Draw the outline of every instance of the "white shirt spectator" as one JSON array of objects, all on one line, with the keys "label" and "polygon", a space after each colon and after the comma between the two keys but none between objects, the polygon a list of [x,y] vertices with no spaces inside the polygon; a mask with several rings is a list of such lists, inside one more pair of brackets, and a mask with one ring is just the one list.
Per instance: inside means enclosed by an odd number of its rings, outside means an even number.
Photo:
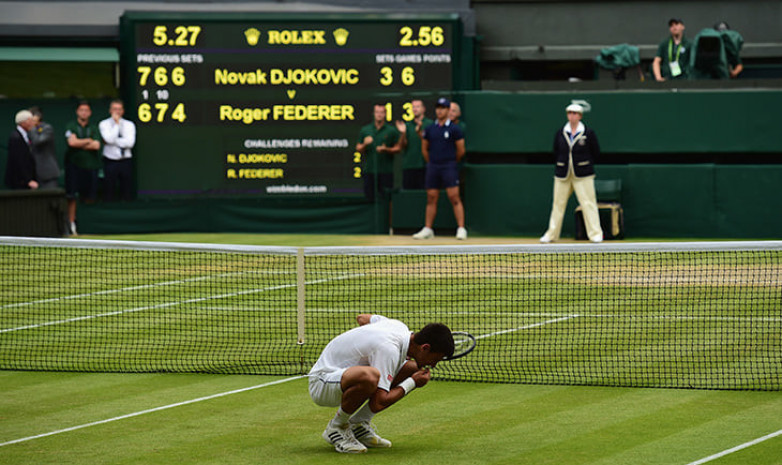
[{"label": "white shirt spectator", "polygon": [[120,117],[119,123],[110,117],[104,120],[99,123],[99,129],[104,142],[103,155],[106,159],[115,160],[128,159],[132,157],[131,149],[135,146],[136,130],[134,123]]}]

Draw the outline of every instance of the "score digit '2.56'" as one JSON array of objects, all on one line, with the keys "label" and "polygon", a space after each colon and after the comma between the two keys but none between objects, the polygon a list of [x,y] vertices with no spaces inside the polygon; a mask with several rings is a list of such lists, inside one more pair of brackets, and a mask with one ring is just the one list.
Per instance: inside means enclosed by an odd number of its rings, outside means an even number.
[{"label": "score digit '2.56'", "polygon": [[120,22],[125,98],[138,126],[136,167],[139,196],[243,195],[288,197],[363,197],[374,164],[352,150],[360,128],[372,121],[374,105],[381,101],[389,120],[413,121],[412,99],[430,99],[453,90],[460,28],[458,15],[407,16],[283,14],[224,14],[130,12],[123,15]]},{"label": "score digit '2.56'", "polygon": [[399,45],[404,47],[427,46],[442,46],[445,42],[445,37],[443,28],[439,26],[432,27],[430,26],[420,26],[418,29],[418,34],[414,38],[414,29],[408,26],[405,26],[399,29],[400,36]]}]

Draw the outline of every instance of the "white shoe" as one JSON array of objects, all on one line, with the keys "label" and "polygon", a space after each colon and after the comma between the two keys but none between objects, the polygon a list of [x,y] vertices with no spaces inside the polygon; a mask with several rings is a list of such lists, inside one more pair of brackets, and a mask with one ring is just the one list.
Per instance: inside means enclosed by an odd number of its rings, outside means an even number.
[{"label": "white shoe", "polygon": [[423,227],[419,232],[415,233],[412,237],[415,239],[429,239],[434,238],[434,232],[431,228],[427,227]]},{"label": "white shoe", "polygon": [[603,235],[601,234],[589,240],[593,243],[601,243],[603,240]]},{"label": "white shoe", "polygon": [[553,242],[553,238],[546,233],[540,238],[540,242],[543,243],[549,243]]},{"label": "white shoe", "polygon": [[68,229],[69,227],[69,231],[68,232],[70,236],[76,236],[78,235],[75,222],[69,222]]},{"label": "white shoe", "polygon": [[362,422],[360,423],[351,424],[351,430],[355,437],[360,443],[369,448],[388,448],[392,446],[391,441],[383,438],[378,435],[373,425],[368,422]]},{"label": "white shoe", "polygon": [[335,446],[336,451],[342,453],[363,453],[367,451],[367,448],[356,439],[349,424],[342,428],[335,426],[330,422],[322,434],[323,439]]},{"label": "white shoe", "polygon": [[456,239],[459,240],[466,240],[467,238],[467,232],[466,228],[460,226],[457,230],[456,235]]}]

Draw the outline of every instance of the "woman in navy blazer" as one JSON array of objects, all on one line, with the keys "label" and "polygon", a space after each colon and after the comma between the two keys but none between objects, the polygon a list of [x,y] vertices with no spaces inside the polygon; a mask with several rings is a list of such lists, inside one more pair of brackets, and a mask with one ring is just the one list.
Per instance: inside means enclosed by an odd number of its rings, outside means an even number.
[{"label": "woman in navy blazer", "polygon": [[582,123],[583,107],[577,104],[571,104],[566,109],[568,123],[555,134],[553,148],[555,159],[555,177],[552,209],[548,229],[539,240],[545,244],[559,239],[564,215],[569,197],[574,191],[582,209],[588,237],[594,243],[602,242],[603,236],[598,213],[594,183],[594,162],[601,152],[595,132]]}]

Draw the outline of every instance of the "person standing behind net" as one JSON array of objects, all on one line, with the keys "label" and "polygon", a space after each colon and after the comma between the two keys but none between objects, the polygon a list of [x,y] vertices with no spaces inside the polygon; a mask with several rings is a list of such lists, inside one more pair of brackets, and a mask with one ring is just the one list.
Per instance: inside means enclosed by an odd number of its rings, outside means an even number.
[{"label": "person standing behind net", "polygon": [[659,46],[655,57],[652,64],[652,70],[656,81],[664,81],[674,79],[687,79],[689,75],[690,59],[690,50],[692,46],[692,42],[684,36],[685,25],[681,19],[673,18],[668,21],[670,36],[662,41]]},{"label": "person standing behind net", "polygon": [[594,162],[601,152],[595,132],[582,123],[583,107],[577,104],[571,104],[566,109],[568,121],[562,129],[555,133],[553,150],[556,164],[552,207],[548,229],[540,239],[541,243],[548,243],[559,239],[564,215],[570,195],[575,191],[579,204],[582,208],[587,234],[591,241],[597,243],[602,242],[603,234],[600,223],[594,184],[595,173]]},{"label": "person standing behind net", "polygon": [[416,99],[411,102],[414,119],[410,122],[396,121],[396,127],[400,134],[399,144],[403,152],[402,167],[403,178],[402,183],[402,189],[425,189],[425,181],[426,166],[422,151],[422,136],[424,129],[434,122],[425,116],[425,106],[422,100]]},{"label": "person standing behind net", "polygon": [[424,158],[427,163],[425,184],[427,193],[427,201],[425,215],[425,226],[412,237],[416,239],[429,239],[434,237],[433,225],[436,215],[440,189],[444,188],[453,207],[454,215],[458,226],[456,235],[456,239],[463,240],[467,238],[467,231],[465,227],[465,215],[459,192],[459,182],[458,163],[465,154],[465,144],[463,131],[459,126],[448,119],[450,101],[446,98],[440,98],[436,105],[436,113],[437,121],[424,129],[422,148]]},{"label": "person standing behind net", "polygon": [[29,131],[34,127],[34,119],[32,113],[27,110],[21,110],[15,114],[15,127],[9,136],[7,149],[8,156],[6,160],[5,183],[8,188],[15,189],[37,189],[39,185],[36,179],[35,166],[35,162],[30,150],[30,146]]},{"label": "person standing behind net", "polygon": [[391,447],[391,442],[379,436],[371,423],[374,415],[393,405],[416,388],[424,387],[430,379],[429,368],[434,366],[445,357],[450,357],[454,351],[454,340],[448,326],[438,323],[429,324],[413,334],[403,322],[378,315],[362,314],[357,316],[358,327],[341,334],[330,341],[309,373],[309,393],[316,405],[339,408],[321,436],[341,453],[366,453],[367,447],[382,448]]},{"label": "person standing behind net", "polygon": [[374,201],[376,193],[380,193],[383,197],[393,186],[393,156],[401,150],[398,143],[399,133],[394,127],[386,122],[386,107],[381,104],[375,104],[373,110],[373,122],[361,127],[355,150],[362,154],[364,162],[362,176],[364,180],[364,190],[366,198],[370,201]]},{"label": "person standing behind net", "polygon": [[461,127],[464,132],[465,129],[465,124],[460,120],[461,116],[461,109],[460,105],[456,102],[451,102],[450,105],[448,117],[451,121],[455,123]]},{"label": "person standing behind net", "polygon": [[132,149],[135,145],[136,135],[136,129],[134,123],[123,118],[124,112],[124,106],[122,100],[116,99],[110,102],[109,112],[110,116],[99,123],[99,130],[104,143],[103,149],[104,179],[104,196],[107,201],[113,201],[119,189],[119,199],[127,201],[132,200],[132,177],[133,173],[132,156]]},{"label": "person standing behind net", "polygon": [[54,189],[58,187],[58,179],[60,175],[60,169],[57,161],[54,130],[52,126],[42,120],[43,114],[38,106],[29,108],[36,125],[28,132],[31,144],[30,147],[34,160],[35,158],[36,176],[40,189]]},{"label": "person standing behind net", "polygon": [[76,222],[77,198],[89,204],[97,198],[98,185],[98,171],[101,166],[101,161],[99,151],[101,147],[99,128],[94,124],[90,123],[91,111],[90,104],[86,101],[79,101],[76,110],[77,119],[67,124],[65,135],[68,147],[65,156],[66,180],[66,195],[68,206],[69,235],[77,235]]}]

